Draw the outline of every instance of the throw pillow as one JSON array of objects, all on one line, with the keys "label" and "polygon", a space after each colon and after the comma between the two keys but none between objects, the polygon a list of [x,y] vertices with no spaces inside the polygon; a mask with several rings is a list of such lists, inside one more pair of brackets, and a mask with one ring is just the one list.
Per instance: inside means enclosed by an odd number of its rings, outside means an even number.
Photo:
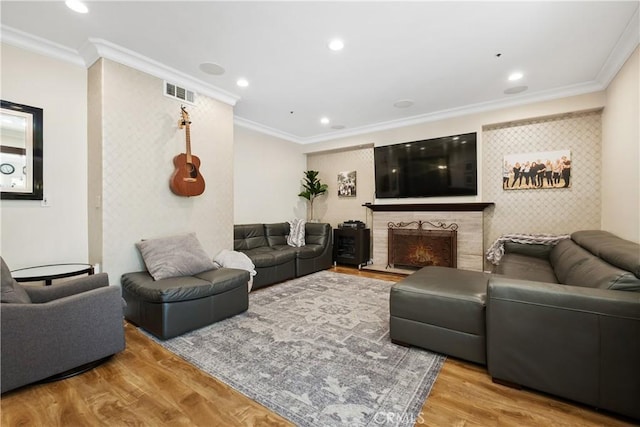
[{"label": "throw pillow", "polygon": [[193,275],[215,268],[213,261],[209,258],[196,237],[195,233],[187,233],[189,234],[178,235],[139,241],[136,245],[151,276],[156,280],[167,278]]},{"label": "throw pillow", "polygon": [[294,219],[293,221],[289,221],[290,228],[290,232],[287,238],[287,244],[294,247],[298,247],[305,246],[305,238],[306,224],[306,220],[300,219]]},{"label": "throw pillow", "polygon": [[31,303],[31,300],[25,289],[13,278],[10,271],[3,258],[0,257],[1,266],[0,269],[0,278],[1,284],[0,288],[1,292],[1,297],[0,301],[3,303]]}]

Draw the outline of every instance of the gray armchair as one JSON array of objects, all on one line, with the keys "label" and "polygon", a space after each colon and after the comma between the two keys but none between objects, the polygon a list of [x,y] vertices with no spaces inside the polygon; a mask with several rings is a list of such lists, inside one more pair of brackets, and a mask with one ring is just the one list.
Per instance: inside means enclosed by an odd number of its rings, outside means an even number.
[{"label": "gray armchair", "polygon": [[23,287],[14,280],[4,261],[1,257],[2,301],[0,305],[1,372],[0,387],[2,393],[32,383],[84,367],[121,351],[125,348],[123,306],[120,288],[109,284],[107,273],[102,273],[46,287]]}]

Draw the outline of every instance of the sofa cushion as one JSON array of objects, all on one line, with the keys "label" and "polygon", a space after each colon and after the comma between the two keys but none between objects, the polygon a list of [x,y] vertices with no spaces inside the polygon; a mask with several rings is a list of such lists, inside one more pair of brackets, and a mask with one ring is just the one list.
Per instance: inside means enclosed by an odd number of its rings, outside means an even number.
[{"label": "sofa cushion", "polygon": [[290,226],[288,222],[282,222],[280,223],[276,223],[264,224],[265,236],[267,240],[268,245],[273,247],[279,245],[287,245],[287,237],[290,231]]},{"label": "sofa cushion", "polygon": [[154,280],[147,272],[141,272],[127,273],[122,276],[121,282],[123,289],[145,301],[157,303],[163,303],[193,300],[223,293],[241,286],[246,288],[249,277],[249,273],[243,270],[228,268],[222,268],[205,271],[193,276],[176,277],[158,280]]},{"label": "sofa cushion", "polygon": [[234,226],[234,250],[239,251],[244,251],[268,245],[265,235],[264,224],[243,224]]},{"label": "sofa cushion", "polygon": [[315,244],[325,246],[329,243],[332,237],[331,228],[330,224],[326,223],[306,223],[306,233],[305,238],[306,244]]},{"label": "sofa cushion", "polygon": [[504,242],[504,254],[515,253],[529,256],[543,259],[548,261],[550,252],[553,247],[552,245],[536,244],[528,244],[513,242]]},{"label": "sofa cushion", "polygon": [[298,259],[310,259],[318,257],[322,255],[325,249],[323,246],[315,244],[308,244],[302,247],[297,248],[296,252]]},{"label": "sofa cushion", "polygon": [[189,233],[180,235],[171,236],[139,241],[136,245],[141,254],[148,271],[155,280],[159,280],[174,277],[188,276],[212,269],[215,267],[213,262],[206,253],[194,233]]},{"label": "sofa cushion", "polygon": [[[574,242],[569,239],[560,242],[554,247],[550,253],[549,261],[557,278],[559,283],[566,284],[572,270],[576,268],[581,264],[595,257],[580,247]],[[587,286],[585,283],[581,286]]]},{"label": "sofa cushion", "polygon": [[288,249],[276,249],[266,246],[246,251],[243,251],[251,260],[254,264],[256,268],[261,268],[274,266],[286,263],[295,259],[296,254],[294,248],[290,247],[285,247]]},{"label": "sofa cushion", "polygon": [[31,300],[25,289],[13,278],[10,271],[3,258],[0,257],[1,268],[0,273],[0,278],[1,284],[0,288],[1,292],[1,303],[31,303]]},{"label": "sofa cushion", "polygon": [[600,230],[584,230],[575,232],[570,236],[576,243],[598,257],[619,268],[632,272],[636,277],[640,278],[640,245],[630,241],[622,239],[608,232]]},{"label": "sofa cushion", "polygon": [[551,266],[548,260],[539,257],[535,255],[530,256],[519,253],[512,253],[507,253],[501,258],[500,263],[494,267],[494,272],[511,278],[536,281],[553,283],[557,283],[557,279]]},{"label": "sofa cushion", "polygon": [[640,291],[640,279],[632,273],[609,264],[581,247],[572,240],[563,240],[553,249],[550,256],[551,263],[560,283],[568,285],[617,290]]}]

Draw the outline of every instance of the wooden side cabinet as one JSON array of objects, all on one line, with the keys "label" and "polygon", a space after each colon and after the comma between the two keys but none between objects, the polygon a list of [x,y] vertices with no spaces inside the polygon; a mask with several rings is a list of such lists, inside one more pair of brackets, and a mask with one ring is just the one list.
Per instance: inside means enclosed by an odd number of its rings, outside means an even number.
[{"label": "wooden side cabinet", "polygon": [[370,229],[342,228],[333,229],[333,257],[334,265],[338,263],[352,265],[357,265],[359,269],[368,263],[370,256]]}]

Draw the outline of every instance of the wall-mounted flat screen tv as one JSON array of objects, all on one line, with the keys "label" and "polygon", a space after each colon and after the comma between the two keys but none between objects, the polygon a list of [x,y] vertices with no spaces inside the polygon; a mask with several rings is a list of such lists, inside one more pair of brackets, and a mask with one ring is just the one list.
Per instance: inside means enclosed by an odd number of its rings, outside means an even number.
[{"label": "wall-mounted flat screen tv", "polygon": [[432,139],[375,147],[374,152],[376,198],[409,198],[462,196],[477,195],[477,160],[476,133],[469,133]]}]

